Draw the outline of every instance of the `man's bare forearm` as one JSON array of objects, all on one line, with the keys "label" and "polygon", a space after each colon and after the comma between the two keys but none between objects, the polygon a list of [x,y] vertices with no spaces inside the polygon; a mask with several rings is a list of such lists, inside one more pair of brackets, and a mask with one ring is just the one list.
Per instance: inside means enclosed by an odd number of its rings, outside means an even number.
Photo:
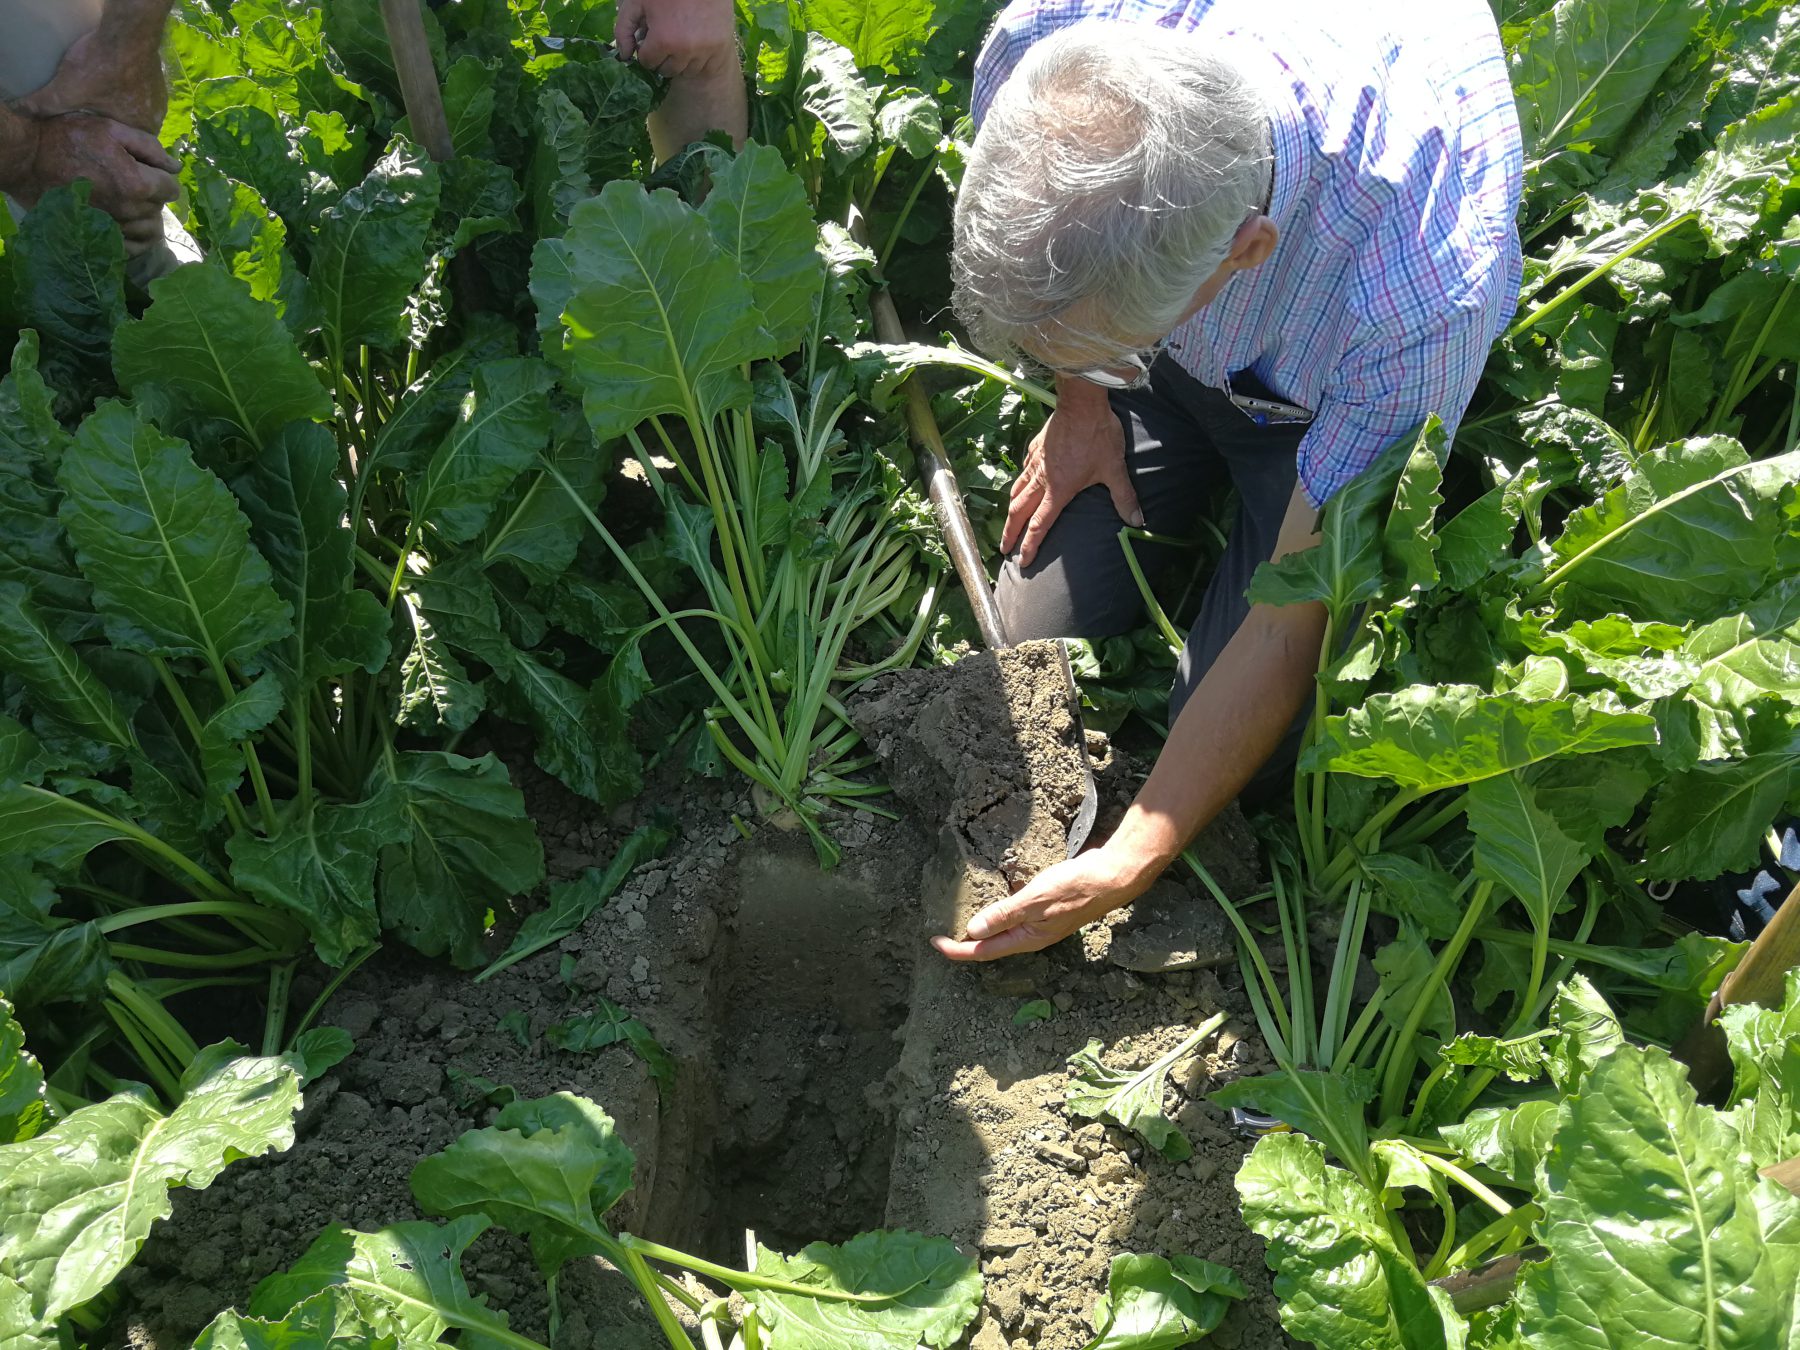
[{"label": "man's bare forearm", "polygon": [[721,74],[673,79],[664,98],[647,120],[656,159],[665,161],[690,143],[717,129],[730,135],[734,145],[741,147],[747,135],[748,110],[745,83],[741,72],[734,68]]},{"label": "man's bare forearm", "polygon": [[160,50],[163,33],[172,8],[173,0],[106,0],[97,33],[106,45],[118,51],[141,54]]},{"label": "man's bare forearm", "polygon": [[1161,872],[1239,792],[1271,756],[1313,690],[1325,622],[1324,606],[1255,606],[1186,703],[1153,770],[1106,847],[1135,860],[1151,875]]},{"label": "man's bare forearm", "polygon": [[28,189],[34,178],[39,136],[34,120],[21,115],[0,102],[0,191],[18,194]]}]

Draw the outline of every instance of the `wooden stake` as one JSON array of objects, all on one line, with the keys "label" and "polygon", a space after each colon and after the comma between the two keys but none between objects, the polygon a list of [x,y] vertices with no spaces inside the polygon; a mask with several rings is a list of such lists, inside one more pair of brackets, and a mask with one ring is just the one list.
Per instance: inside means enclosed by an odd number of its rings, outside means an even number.
[{"label": "wooden stake", "polygon": [[435,162],[444,162],[454,157],[454,147],[423,21],[421,0],[381,0],[381,11],[392,52],[413,139],[423,146]]}]

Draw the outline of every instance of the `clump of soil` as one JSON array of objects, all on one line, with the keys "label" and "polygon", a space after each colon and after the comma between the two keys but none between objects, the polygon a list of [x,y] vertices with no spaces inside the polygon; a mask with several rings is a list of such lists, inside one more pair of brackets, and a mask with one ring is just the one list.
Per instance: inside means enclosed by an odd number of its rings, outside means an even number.
[{"label": "clump of soil", "polygon": [[[1235,1308],[1209,1343],[1229,1348],[1287,1345],[1264,1269],[1261,1242],[1242,1224],[1232,1181],[1247,1144],[1226,1131],[1224,1113],[1204,1100],[1213,1085],[1269,1067],[1241,990],[1228,990],[1214,970],[1234,960],[1229,933],[1173,874],[1134,906],[1041,953],[981,966],[957,966],[929,955],[917,962],[902,1057],[888,1081],[898,1127],[887,1213],[889,1224],[945,1234],[981,1254],[987,1302],[971,1342],[977,1350],[1075,1350],[1092,1336],[1090,1315],[1114,1256],[1127,1251],[1201,1255],[1241,1272],[1256,1295]],[[1081,739],[1048,643],[966,658],[948,672],[905,671],[873,685],[852,712],[920,817],[941,822],[939,845],[923,899],[923,921],[932,932],[959,931],[974,909],[1006,894],[1065,854],[1064,835],[1082,796]],[[1175,1068],[1165,1106],[1193,1144],[1193,1157],[1176,1166],[1124,1131],[1068,1117],[1064,1109],[1067,1058],[1093,1037],[1105,1043],[1108,1063],[1139,1066],[1173,1047],[1203,1018],[1221,1009],[1233,1014],[1222,1034]],[[1230,894],[1256,889],[1255,848],[1235,809],[1197,841],[1199,856]],[[1103,839],[1135,787],[1136,765],[1103,758],[1098,770],[1106,807],[1094,837]],[[1015,1025],[1015,1012],[1037,998],[1051,1002],[1052,1018]]]},{"label": "clump of soil", "polygon": [[[406,1183],[415,1161],[493,1118],[466,1078],[478,1074],[530,1096],[566,1089],[604,1104],[637,1156],[636,1189],[611,1217],[621,1228],[731,1264],[741,1263],[746,1232],[784,1249],[887,1224],[946,1234],[980,1256],[988,1294],[973,1346],[1072,1350],[1090,1336],[1086,1318],[1113,1255],[1126,1250],[1205,1256],[1233,1266],[1255,1290],[1211,1342],[1224,1346],[1284,1346],[1257,1241],[1241,1224],[1231,1181],[1244,1148],[1203,1096],[1214,1083],[1266,1066],[1234,974],[1229,936],[1178,879],[1052,951],[981,967],[952,966],[924,944],[1063,855],[1066,826],[1081,796],[1080,734],[1044,643],[936,671],[904,672],[872,684],[854,711],[909,811],[897,822],[846,815],[831,822],[845,861],[822,875],[803,838],[765,826],[746,842],[732,822],[748,808],[734,789],[691,780],[648,795],[677,811],[684,834],[667,856],[639,867],[610,905],[555,948],[476,985],[466,973],[390,951],[364,967],[329,1004],[322,1019],[354,1034],[357,1053],[311,1088],[294,1150],[228,1169],[208,1192],[177,1192],[175,1216],[155,1231],[125,1283],[126,1307],[112,1339],[150,1350],[182,1346],[224,1305],[243,1306],[258,1279],[293,1262],[328,1221],[366,1228],[421,1217]],[[1196,1150],[1177,1168],[1120,1131],[1068,1119],[1061,1106],[1067,1056],[1098,1036],[1111,1063],[1143,1063],[1217,1008],[1233,1014],[1225,1033],[1175,1070],[1167,1103]],[[599,1261],[571,1263],[561,1279],[562,1347],[659,1350],[666,1344],[626,1283]],[[633,815],[604,816],[529,769],[518,770],[556,881],[605,862]],[[677,1061],[676,1085],[665,1096],[625,1046],[579,1055],[551,1048],[544,1029],[605,995],[642,1019]],[[527,1336],[547,1335],[543,1287],[523,1241],[493,1229],[470,1250],[470,1284]],[[1236,816],[1201,840],[1202,855],[1229,892],[1255,889],[1251,842]],[[1097,741],[1103,806],[1117,818],[1139,770]],[[1052,1019],[1017,1027],[1012,1014],[1032,996],[1052,1001]]]}]

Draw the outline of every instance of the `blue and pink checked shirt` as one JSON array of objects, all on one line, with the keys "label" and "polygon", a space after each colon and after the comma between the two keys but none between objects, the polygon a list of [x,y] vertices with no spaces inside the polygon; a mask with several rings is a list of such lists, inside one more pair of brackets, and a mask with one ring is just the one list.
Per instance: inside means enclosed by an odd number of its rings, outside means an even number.
[{"label": "blue and pink checked shirt", "polygon": [[997,90],[1035,40],[1077,21],[1106,21],[1190,31],[1205,37],[1264,92],[1271,114],[1274,178],[1270,215],[1281,231],[1274,255],[1259,268],[1233,276],[1218,299],[1171,335],[1170,350],[1188,371],[1215,388],[1228,388],[1228,373],[1249,370],[1280,398],[1315,412],[1299,451],[1299,476],[1311,501],[1321,504],[1433,411],[1454,429],[1473,392],[1489,347],[1514,312],[1522,273],[1516,219],[1523,168],[1521,138],[1505,60],[1486,0],[1328,0],[1014,0],[999,17],[976,63],[973,113],[978,125]]}]

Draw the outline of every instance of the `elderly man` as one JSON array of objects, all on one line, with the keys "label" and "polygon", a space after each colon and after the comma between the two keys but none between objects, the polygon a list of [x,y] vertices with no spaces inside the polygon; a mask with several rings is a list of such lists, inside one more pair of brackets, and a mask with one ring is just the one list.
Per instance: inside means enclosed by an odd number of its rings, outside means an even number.
[{"label": "elderly man", "polygon": [[1257,565],[1315,544],[1318,507],[1430,413],[1453,425],[1472,394],[1490,344],[1514,310],[1521,272],[1515,219],[1523,164],[1519,131],[1501,45],[1485,0],[1350,5],[1309,0],[1015,0],[1001,15],[976,65],[975,113],[980,126],[957,205],[954,269],[958,309],[978,344],[999,355],[1024,355],[1055,373],[1059,401],[1012,492],[998,598],[1011,638],[1112,635],[1137,622],[1141,601],[1115,537],[1123,521],[1189,534],[1206,488],[1225,478],[1237,489],[1238,519],[1179,663],[1168,745],[1119,827],[1103,845],[1043,871],[1018,893],[973,917],[965,940],[934,940],[951,959],[987,959],[1046,946],[1136,897],[1260,770],[1286,768],[1303,725],[1325,624],[1321,605],[1250,606],[1244,592]]}]

